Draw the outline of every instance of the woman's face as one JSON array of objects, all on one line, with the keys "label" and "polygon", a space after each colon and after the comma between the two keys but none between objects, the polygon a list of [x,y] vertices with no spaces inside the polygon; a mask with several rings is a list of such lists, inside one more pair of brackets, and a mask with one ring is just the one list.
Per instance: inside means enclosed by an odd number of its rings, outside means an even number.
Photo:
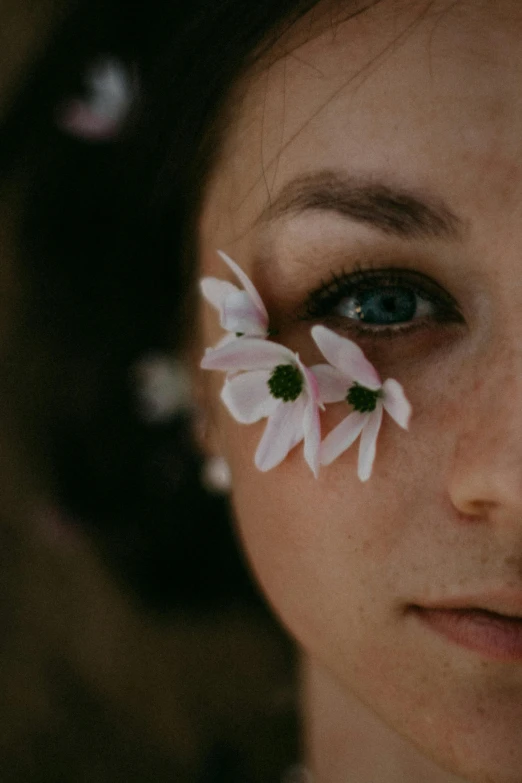
[{"label": "woman's face", "polygon": [[[299,445],[280,466],[264,474],[254,468],[254,454],[265,424],[236,424],[219,401],[222,373],[206,373],[206,397],[214,424],[214,443],[231,465],[234,504],[241,536],[255,573],[282,620],[310,655],[386,722],[443,765],[473,781],[519,782],[522,758],[522,664],[457,644],[423,622],[413,606],[477,607],[522,617],[522,8],[517,0],[382,3],[352,20],[323,21],[323,31],[308,32],[321,21],[320,9],[298,26],[269,63],[238,88],[222,157],[210,181],[201,220],[201,274],[233,279],[214,251],[222,248],[243,267],[262,294],[281,342],[298,351],[308,365],[322,360],[310,337],[311,326],[318,322],[357,342],[384,378],[397,378],[414,408],[409,433],[388,418],[381,429],[372,478],[365,484],[357,479],[357,444],[313,478]],[[201,308],[204,345],[214,345],[222,334],[214,310]],[[348,414],[345,402],[329,406],[321,421],[324,434]],[[349,302],[373,307],[373,322],[361,325]],[[396,290],[397,309],[386,312],[386,285]]]}]

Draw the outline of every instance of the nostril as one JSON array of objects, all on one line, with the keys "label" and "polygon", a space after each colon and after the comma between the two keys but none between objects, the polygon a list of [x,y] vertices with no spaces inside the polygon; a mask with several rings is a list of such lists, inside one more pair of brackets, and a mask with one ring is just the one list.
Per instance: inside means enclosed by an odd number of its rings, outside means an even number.
[{"label": "nostril", "polygon": [[493,501],[481,500],[469,500],[459,503],[453,499],[452,503],[456,511],[458,520],[465,524],[484,522],[489,520],[498,507],[498,503]]}]

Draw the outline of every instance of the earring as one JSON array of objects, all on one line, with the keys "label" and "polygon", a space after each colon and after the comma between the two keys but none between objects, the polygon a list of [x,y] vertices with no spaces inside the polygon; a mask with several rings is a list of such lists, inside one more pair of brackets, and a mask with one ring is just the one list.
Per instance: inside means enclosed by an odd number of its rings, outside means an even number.
[{"label": "earring", "polygon": [[201,478],[204,486],[208,491],[214,494],[227,494],[231,488],[231,473],[229,465],[225,458],[221,456],[213,456],[206,459],[203,464],[202,474]]}]

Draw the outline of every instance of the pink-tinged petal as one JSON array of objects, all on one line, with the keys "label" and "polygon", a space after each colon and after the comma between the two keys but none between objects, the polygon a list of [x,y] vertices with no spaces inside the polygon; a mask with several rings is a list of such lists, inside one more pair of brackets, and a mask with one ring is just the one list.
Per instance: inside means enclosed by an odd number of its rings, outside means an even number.
[{"label": "pink-tinged petal", "polygon": [[362,431],[369,415],[355,411],[350,414],[326,436],[321,445],[321,452],[320,459],[321,465],[328,465],[332,462],[353,444]]},{"label": "pink-tinged petal", "polygon": [[295,354],[287,348],[271,341],[254,338],[243,337],[235,339],[220,347],[207,349],[201,363],[202,369],[236,372],[243,370],[252,370],[271,369],[280,364],[295,364]]},{"label": "pink-tinged petal", "polygon": [[352,341],[337,334],[328,328],[319,325],[312,328],[311,333],[314,340],[328,362],[342,372],[350,382],[354,381],[371,390],[378,390],[381,386],[381,379],[373,366],[366,358],[362,350]]},{"label": "pink-tinged petal", "polygon": [[239,339],[236,335],[231,333],[227,333],[219,340],[213,348],[207,350],[216,350],[226,345]]},{"label": "pink-tinged petal", "polygon": [[407,430],[408,428],[412,410],[411,406],[405,395],[402,385],[393,379],[387,379],[383,385],[383,392],[384,394],[382,402],[385,409],[398,425]]},{"label": "pink-tinged petal", "polygon": [[265,472],[279,465],[286,457],[291,449],[295,447],[304,437],[303,422],[305,410],[305,403],[302,395],[293,403],[280,403],[275,411],[269,418],[263,435],[257,449],[254,462],[260,471]]},{"label": "pink-tinged petal", "polygon": [[344,375],[338,370],[330,365],[324,364],[311,366],[310,370],[317,380],[319,400],[322,404],[327,404],[341,401],[346,399],[348,391],[349,383]]},{"label": "pink-tinged petal", "polygon": [[298,354],[296,354],[295,357],[297,366],[301,372],[305,382],[306,395],[318,406],[324,411],[324,406],[321,401],[319,395],[319,388],[317,380],[315,376],[310,369],[303,364]]},{"label": "pink-tinged petal", "polygon": [[81,101],[72,101],[62,112],[58,119],[59,124],[63,130],[89,140],[107,140],[116,137],[120,127],[120,123],[114,118],[95,111],[88,104]]},{"label": "pink-tinged petal", "polygon": [[205,299],[216,309],[221,313],[224,308],[227,297],[240,290],[230,282],[211,277],[205,277],[200,282],[200,290]]},{"label": "pink-tinged petal", "polygon": [[304,437],[304,456],[316,479],[318,477],[319,469],[321,438],[320,418],[318,404],[313,398],[309,398],[306,404],[303,421]]},{"label": "pink-tinged petal", "polygon": [[234,273],[243,286],[243,287],[250,297],[255,306],[264,320],[265,331],[268,329],[268,314],[262,299],[257,290],[248,277],[237,263],[232,260],[224,251],[217,250],[218,254]]},{"label": "pink-tinged petal", "polygon": [[235,333],[239,333],[254,337],[266,337],[267,333],[265,323],[259,312],[254,305],[248,293],[244,291],[236,290],[227,297],[222,311],[221,326],[228,331]]},{"label": "pink-tinged petal", "polygon": [[267,370],[255,370],[257,371],[246,372],[226,380],[221,393],[221,398],[228,410],[236,421],[247,424],[253,423],[272,414],[280,402],[272,396],[268,387],[268,382],[271,372]]},{"label": "pink-tinged petal", "polygon": [[381,403],[378,403],[376,409],[368,415],[366,423],[362,431],[359,449],[358,466],[358,476],[361,481],[366,481],[370,478],[376,453],[376,443],[383,416],[383,407]]}]

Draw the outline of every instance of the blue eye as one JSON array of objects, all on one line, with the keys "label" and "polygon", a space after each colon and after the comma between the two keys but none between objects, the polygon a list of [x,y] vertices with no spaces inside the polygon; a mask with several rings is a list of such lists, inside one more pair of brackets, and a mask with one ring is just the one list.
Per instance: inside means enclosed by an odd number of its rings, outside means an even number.
[{"label": "blue eye", "polygon": [[436,283],[426,276],[411,270],[389,269],[371,269],[336,275],[308,298],[305,317],[314,319],[323,318],[343,319],[362,330],[377,334],[385,328],[398,332],[423,323],[436,322],[462,322],[463,319],[453,298]]},{"label": "blue eye", "polygon": [[434,314],[434,308],[432,303],[410,289],[398,286],[380,286],[376,284],[373,288],[363,291],[359,294],[343,298],[332,310],[333,314],[370,324],[379,325],[391,325],[403,323]]}]

